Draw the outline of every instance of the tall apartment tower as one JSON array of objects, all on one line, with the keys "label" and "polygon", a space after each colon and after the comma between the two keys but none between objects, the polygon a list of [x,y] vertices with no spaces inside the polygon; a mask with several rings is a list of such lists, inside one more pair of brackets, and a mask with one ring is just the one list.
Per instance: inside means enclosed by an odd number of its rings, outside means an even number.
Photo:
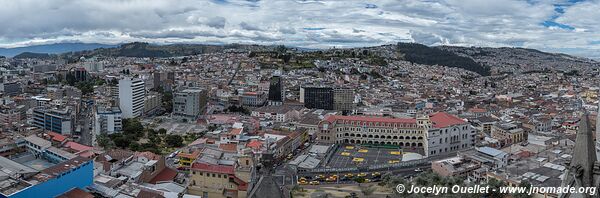
[{"label": "tall apartment tower", "polygon": [[346,88],[334,88],[333,91],[333,99],[334,97],[333,106],[334,110],[343,111],[352,111],[354,106],[352,105],[354,105],[353,100],[354,102],[354,90]]},{"label": "tall apartment tower", "polygon": [[330,110],[347,111],[351,111],[353,108],[354,92],[352,89],[342,88],[334,88],[326,86],[315,86],[313,87],[303,87],[302,90],[303,90],[301,94],[303,94],[302,99],[305,105],[305,107],[309,108]]},{"label": "tall apartment tower", "polygon": [[272,105],[281,105],[285,99],[285,95],[284,82],[283,78],[280,73],[281,72],[275,72],[272,77],[270,81],[269,92],[268,96],[269,104]]},{"label": "tall apartment tower", "polygon": [[122,130],[122,113],[118,106],[112,107],[98,106],[94,114],[94,127],[93,127],[95,135],[106,134],[111,134],[123,131]]},{"label": "tall apartment tower", "polygon": [[166,79],[165,76],[166,75],[161,74],[160,71],[155,71],[153,75],[153,88],[156,90],[160,89],[162,86],[162,82]]},{"label": "tall apartment tower", "polygon": [[138,117],[142,115],[144,109],[145,87],[144,81],[142,79],[132,78],[127,77],[120,80],[118,85],[119,89],[119,106],[122,112],[122,118],[133,118]]},{"label": "tall apartment tower", "polygon": [[306,108],[317,109],[333,110],[334,108],[334,92],[332,88],[330,87],[303,87],[303,92],[304,96],[303,97],[304,103]]},{"label": "tall apartment tower", "polygon": [[190,88],[175,93],[173,100],[173,115],[177,117],[188,119],[190,121],[198,119],[204,109],[206,105],[208,96],[206,90],[195,88]]}]

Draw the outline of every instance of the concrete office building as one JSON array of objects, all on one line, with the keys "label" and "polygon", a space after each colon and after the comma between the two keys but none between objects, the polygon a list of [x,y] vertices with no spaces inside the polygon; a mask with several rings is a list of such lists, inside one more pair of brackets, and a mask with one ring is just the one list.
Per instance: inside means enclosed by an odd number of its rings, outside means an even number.
[{"label": "concrete office building", "polygon": [[22,88],[20,83],[18,82],[3,82],[5,83],[0,83],[0,92],[1,92],[5,95],[11,96],[15,96],[21,93],[22,93]]},{"label": "concrete office building", "polygon": [[98,107],[94,115],[94,131],[96,135],[103,134],[111,134],[122,131],[122,113],[119,107],[105,108],[107,107]]},{"label": "concrete office building", "polygon": [[186,89],[175,93],[173,100],[173,116],[183,118],[181,119],[196,120],[200,116],[206,105],[207,101],[207,91],[202,89],[194,88],[189,88],[191,89]]},{"label": "concrete office building", "polygon": [[351,111],[353,108],[354,93],[352,89],[340,88],[336,88],[324,86],[318,86],[312,87],[308,86],[301,89],[302,96],[302,100],[307,108],[316,109],[332,110],[347,111]]},{"label": "concrete office building", "polygon": [[143,79],[129,78],[128,77],[123,79],[119,80],[118,88],[119,104],[121,110],[123,118],[133,118],[141,116],[143,114],[144,106],[145,92],[144,85],[145,87]]},{"label": "concrete office building", "polygon": [[345,88],[334,88],[333,91],[333,99],[334,97],[333,106],[334,110],[345,111],[352,111],[354,107],[353,100],[354,102],[354,90]]},{"label": "concrete office building", "polygon": [[306,108],[317,109],[333,110],[334,108],[334,93],[332,88],[328,87],[303,87],[303,92],[304,96],[303,97],[304,103]]},{"label": "concrete office building", "polygon": [[262,92],[245,92],[242,96],[242,105],[246,106],[259,107],[264,105],[266,101],[266,93]]},{"label": "concrete office building", "polygon": [[283,77],[278,73],[274,73],[270,81],[269,90],[268,95],[269,105],[282,105],[285,99],[285,93],[284,82]]},{"label": "concrete office building", "polygon": [[70,135],[73,131],[73,116],[71,111],[69,107],[62,109],[48,109],[47,107],[41,106],[42,107],[37,107],[33,110],[33,114],[32,124],[37,127],[41,129],[58,133]]}]

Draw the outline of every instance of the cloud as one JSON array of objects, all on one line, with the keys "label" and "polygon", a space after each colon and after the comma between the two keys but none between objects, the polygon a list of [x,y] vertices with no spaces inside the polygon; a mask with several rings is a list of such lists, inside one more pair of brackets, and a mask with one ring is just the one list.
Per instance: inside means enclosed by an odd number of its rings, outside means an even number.
[{"label": "cloud", "polygon": [[430,45],[448,45],[501,47],[505,46],[526,47],[590,57],[599,57],[600,45],[596,44],[600,35],[600,11],[600,1],[576,1],[564,0],[535,1],[507,0],[503,1],[487,0],[427,0],[420,1],[398,0],[381,0],[371,4],[361,0],[282,0],[274,1],[242,0],[110,0],[99,1],[87,0],[74,1],[70,0],[20,0],[16,1],[3,1],[0,14],[0,47],[11,47],[69,41],[116,43],[139,41],[162,43],[234,43],[281,44],[315,48],[368,46],[400,42],[418,42]]},{"label": "cloud", "polygon": [[223,17],[210,17],[212,18],[208,18],[204,23],[210,27],[212,27],[222,29],[224,28],[226,23],[226,19]]},{"label": "cloud", "polygon": [[245,22],[243,22],[239,24],[242,29],[254,31],[258,31],[263,30],[260,27],[253,25],[250,24]]},{"label": "cloud", "polygon": [[296,34],[296,30],[294,28],[288,27],[281,27],[279,28],[279,32],[280,32],[284,34]]}]

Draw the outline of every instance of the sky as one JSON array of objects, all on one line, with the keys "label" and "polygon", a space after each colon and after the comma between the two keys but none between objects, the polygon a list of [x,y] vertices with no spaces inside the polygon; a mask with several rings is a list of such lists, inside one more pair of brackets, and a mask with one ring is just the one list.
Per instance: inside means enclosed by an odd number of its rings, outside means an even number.
[{"label": "sky", "polygon": [[600,59],[600,0],[423,0],[380,0],[376,1],[346,0],[93,0],[0,0],[0,47],[7,48],[66,42],[77,42],[114,44],[137,41],[161,44],[178,43],[196,43],[215,44],[236,43],[269,45],[274,44],[310,48],[348,47],[371,46],[401,42],[415,42],[433,46],[444,45],[490,47],[519,47],[532,48],[550,52],[560,52],[590,58]]}]

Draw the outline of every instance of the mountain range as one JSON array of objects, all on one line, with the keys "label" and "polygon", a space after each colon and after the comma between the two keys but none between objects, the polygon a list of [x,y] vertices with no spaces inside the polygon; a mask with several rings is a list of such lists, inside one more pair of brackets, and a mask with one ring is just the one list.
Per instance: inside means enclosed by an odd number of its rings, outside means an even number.
[{"label": "mountain range", "polygon": [[[430,46],[414,43],[398,43],[394,45],[387,45],[370,47],[326,49],[318,50],[306,50],[278,45],[255,45],[233,44],[218,45],[198,44],[175,44],[161,45],[137,42],[118,45],[109,45],[93,43],[88,44],[82,43],[65,43],[6,49],[0,48],[0,56],[20,58],[42,58],[54,55],[61,57],[71,62],[75,62],[81,57],[107,56],[112,57],[171,57],[184,56],[207,53],[226,52],[262,52],[276,59],[287,59],[283,63],[293,66],[314,66],[313,61],[340,58],[356,58],[365,59],[367,63],[385,66],[391,61],[398,60],[427,65],[439,65],[460,68],[474,72],[484,76],[506,73],[517,73],[535,71],[544,71],[550,69],[568,72],[574,69],[596,69],[600,66],[600,62],[591,59],[578,57],[565,54],[543,52],[535,49],[519,48],[462,47],[452,46]],[[297,60],[294,62],[287,62],[291,59]]]},{"label": "mountain range", "polygon": [[100,48],[110,48],[119,46],[117,45],[111,45],[95,43],[57,43],[53,44],[37,45],[32,46],[11,48],[0,48],[0,56],[13,57],[22,53],[26,52],[42,54],[59,54],[63,53],[79,51],[92,50]]}]

